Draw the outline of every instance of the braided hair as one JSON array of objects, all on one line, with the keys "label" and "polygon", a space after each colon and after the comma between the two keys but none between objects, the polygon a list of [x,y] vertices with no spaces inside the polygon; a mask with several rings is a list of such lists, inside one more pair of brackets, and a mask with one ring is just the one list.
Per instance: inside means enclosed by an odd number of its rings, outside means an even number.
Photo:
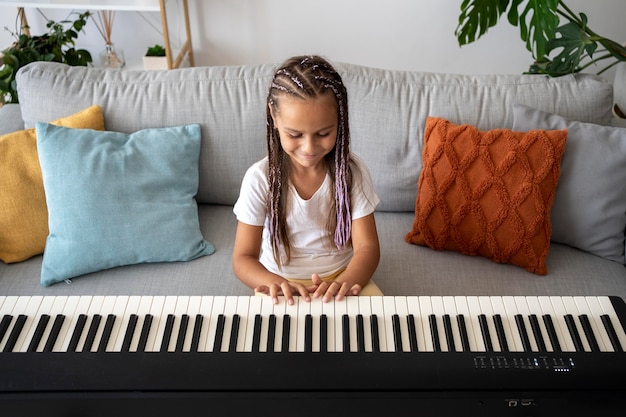
[{"label": "braided hair", "polygon": [[334,245],[341,251],[349,242],[351,234],[350,188],[351,184],[350,154],[349,149],[350,137],[348,119],[348,101],[347,92],[340,76],[328,61],[318,56],[298,56],[289,59],[276,71],[270,86],[267,101],[267,140],[269,165],[268,170],[268,189],[267,210],[269,214],[269,232],[275,260],[280,269],[280,248],[282,242],[287,264],[290,259],[290,245],[285,217],[286,198],[289,181],[290,162],[281,145],[278,131],[275,127],[271,111],[278,115],[278,106],[281,96],[286,95],[303,99],[315,98],[332,92],[337,102],[338,112],[338,128],[335,148],[325,156],[329,174],[334,185],[331,198],[332,209],[327,227]]}]

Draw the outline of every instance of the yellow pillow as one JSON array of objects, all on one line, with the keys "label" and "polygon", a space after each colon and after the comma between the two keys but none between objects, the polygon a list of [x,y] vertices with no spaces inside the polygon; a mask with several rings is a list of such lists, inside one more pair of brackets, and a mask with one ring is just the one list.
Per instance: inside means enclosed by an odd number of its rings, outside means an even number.
[{"label": "yellow pillow", "polygon": [[[32,128],[0,136],[0,260],[6,263],[20,262],[39,254],[43,253],[48,233],[48,216],[41,170],[38,159],[35,128]],[[75,114],[52,122],[53,124],[65,127],[104,130],[104,122],[101,107],[94,105]]]}]

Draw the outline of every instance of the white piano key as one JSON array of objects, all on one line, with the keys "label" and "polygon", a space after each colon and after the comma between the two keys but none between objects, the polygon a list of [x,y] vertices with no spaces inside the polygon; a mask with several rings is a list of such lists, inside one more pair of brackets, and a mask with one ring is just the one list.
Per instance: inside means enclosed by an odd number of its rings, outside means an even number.
[{"label": "white piano key", "polygon": [[[102,305],[104,301],[104,296],[94,296],[92,299],[86,314],[87,318],[83,332],[78,344],[77,348],[77,352],[89,351],[91,350],[85,347],[85,342],[95,315],[100,313]],[[99,325],[103,325],[102,321]]]},{"label": "white piano key", "polygon": [[[128,320],[126,316],[128,306],[130,297],[128,296],[117,296],[112,310],[107,310],[103,311],[103,317],[106,321],[106,317],[109,313],[115,315],[116,319],[110,335],[110,337],[105,350],[108,352],[119,352],[124,338],[125,332],[127,330]],[[125,323],[127,326],[122,327]],[[138,301],[138,297],[134,298]]]},{"label": "white piano key", "polygon": [[[152,304],[155,297],[149,296],[134,296],[130,298],[132,299],[138,298],[138,304],[136,310],[137,317],[138,317],[134,333],[130,344],[129,351],[132,352],[137,352],[138,350],[142,332],[145,324],[146,324],[147,316],[151,315]],[[132,315],[132,311],[133,307],[131,307],[129,313],[130,311]],[[152,321],[152,325],[154,325],[154,321]]]},{"label": "white piano key", "polygon": [[446,314],[443,303],[443,298],[439,296],[432,296],[431,299],[432,310],[434,315],[436,316],[437,328],[438,333],[439,337],[440,347],[443,352],[450,351],[446,340],[445,329],[443,321],[443,315]]},{"label": "white piano key", "polygon": [[541,307],[538,296],[528,296],[525,297],[528,308],[530,314],[534,314],[537,318],[542,338],[546,347],[546,351],[550,352],[554,352],[554,348],[550,339],[546,326],[542,317],[544,313]]},{"label": "white piano key", "polygon": [[242,344],[238,342],[238,351],[248,352],[252,352],[253,338],[254,336],[255,318],[256,315],[261,315],[261,311],[263,298],[272,298],[268,297],[255,296],[249,298],[249,304],[248,308],[246,324],[245,329],[245,339]]},{"label": "white piano key", "polygon": [[504,333],[509,351],[518,351],[519,349],[513,338],[513,336],[509,319],[502,297],[494,296],[496,297],[490,297],[494,314],[498,314],[501,316]]},{"label": "white piano key", "polygon": [[485,342],[483,338],[479,320],[479,315],[482,314],[479,300],[477,296],[468,296],[466,300],[469,312],[469,317],[466,319],[466,323],[470,323],[473,330],[476,351],[481,352],[486,352],[486,347]]},{"label": "white piano key", "polygon": [[[239,318],[239,324],[237,338],[237,343],[234,351],[240,352],[244,352],[244,347],[246,343],[247,328],[249,317],[249,302],[251,297],[243,296],[239,296],[237,299],[237,306],[236,313]],[[251,320],[253,322],[253,316]]]},{"label": "white piano key", "polygon": [[327,317],[327,352],[336,352],[336,322],[335,315],[334,302],[322,302],[322,310],[323,314]]},{"label": "white piano key", "polygon": [[[29,316],[27,319],[23,330],[14,350],[16,352],[26,352],[29,346],[42,315],[48,315],[53,303],[53,297],[48,297],[38,296],[36,297],[31,297],[28,307],[28,313],[25,313]],[[47,325],[51,326],[50,321]]]},{"label": "white piano key", "polygon": [[[298,296],[297,298],[297,303],[293,304],[298,308],[294,316],[289,313],[291,317],[291,340],[290,351],[303,352],[305,351],[305,327],[306,315],[310,313],[310,302],[305,301],[302,297]],[[288,311],[290,306],[287,306]],[[295,321],[295,327],[293,326]]]},{"label": "white piano key", "polygon": [[343,338],[343,329],[342,324],[343,316],[347,314],[347,298],[345,298],[340,301],[334,301],[334,305],[335,337],[335,346],[333,351],[340,352],[344,351]]},{"label": "white piano key", "polygon": [[419,303],[421,315],[421,320],[420,325],[423,330],[425,343],[425,352],[433,352],[434,348],[432,340],[432,335],[429,321],[429,317],[433,312],[431,298],[427,296],[419,296]]},{"label": "white piano key", "polygon": [[[383,297],[378,296],[370,298],[371,310],[372,316],[376,316],[378,339],[378,343],[380,351],[383,352],[388,351],[384,315],[384,310]],[[393,347],[393,341],[392,344]]]},{"label": "white piano key", "polygon": [[269,333],[269,327],[270,315],[273,314],[273,305],[272,298],[267,296],[262,297],[256,297],[261,299],[261,314],[262,318],[259,347],[259,352],[267,352]]},{"label": "white piano key", "polygon": [[294,297],[293,304],[287,304],[285,308],[285,314],[290,317],[290,323],[289,344],[288,348],[287,348],[289,352],[294,352],[297,350],[298,322],[298,309],[299,303],[305,301],[300,301],[300,297]]},{"label": "white piano key", "polygon": [[212,303],[210,321],[207,334],[206,345],[206,351],[213,352],[219,352],[222,346],[215,346],[215,342],[217,327],[218,319],[219,315],[224,313],[225,306],[226,302],[226,296],[215,296]]},{"label": "white piano key", "polygon": [[[473,320],[471,319],[471,315],[466,297],[459,296],[455,296],[454,299],[455,308],[458,315],[462,315],[464,318],[465,326],[467,334],[470,352],[475,352],[478,350],[477,345]],[[478,329],[479,335],[481,331]]]},{"label": "white piano key", "polygon": [[[503,322],[509,325],[505,325],[505,333],[508,327],[507,339],[509,344],[509,351],[514,352],[523,352],[524,350],[520,333],[519,332],[515,317],[519,312],[514,297],[510,296],[497,297],[501,302],[504,308],[504,314],[501,313]],[[528,326],[526,326],[526,330],[528,330]]]},{"label": "white piano key", "polygon": [[395,307],[400,320],[399,319],[401,337],[402,345],[402,351],[406,352],[410,352],[410,339],[407,320],[408,314],[408,308],[406,300],[406,297],[398,297],[394,297]]},{"label": "white piano key", "polygon": [[[53,303],[49,312],[50,318],[50,322],[47,328],[42,337],[41,341],[37,350],[37,352],[42,352],[47,342],[51,335],[52,326],[58,315],[62,314],[63,310],[68,299],[68,296],[58,296],[54,298]],[[57,341],[59,336],[57,335]]]},{"label": "white piano key", "polygon": [[359,313],[363,316],[364,348],[364,352],[373,352],[372,339],[371,320],[372,310],[371,301],[371,297],[356,297],[359,302]]},{"label": "white piano key", "polygon": [[[530,344],[530,348],[532,352],[538,352],[539,350],[536,338],[534,336],[533,330],[529,318],[532,313],[528,303],[527,298],[522,296],[513,297],[518,313],[523,316],[523,320]],[[540,315],[536,315],[538,316],[538,322],[539,320]]]},{"label": "white piano key", "polygon": [[488,328],[490,335],[491,341],[494,351],[498,352],[502,351],[493,318],[495,313],[492,306],[491,297],[485,296],[479,296],[478,299],[480,305],[481,311],[487,318]]},{"label": "white piano key", "polygon": [[[9,314],[13,317],[11,322],[8,328],[4,338],[0,344],[0,352],[4,350],[11,334],[12,333],[19,315],[24,314],[24,312],[27,308],[31,297],[29,296],[22,296],[18,297],[7,297],[3,304],[8,314]],[[24,330],[22,328],[22,333]]]},{"label": "white piano key", "polygon": [[442,298],[445,314],[448,314],[450,317],[452,327],[452,331],[455,349],[454,350],[458,352],[462,351],[462,343],[457,318],[458,312],[456,306],[455,298],[451,296],[443,296]]},{"label": "white piano key", "polygon": [[383,301],[384,315],[382,318],[385,328],[385,335],[387,342],[387,351],[394,352],[395,350],[395,336],[393,330],[393,325],[392,316],[396,313],[395,304],[395,300],[393,296],[382,296]]},{"label": "white piano key", "polygon": [[424,331],[421,314],[419,300],[418,296],[408,296],[406,302],[407,300],[407,308],[409,315],[413,315],[415,323],[416,338],[418,350],[420,352],[426,352],[426,344],[424,335]]},{"label": "white piano key", "polygon": [[91,296],[70,296],[66,303],[63,313],[66,317],[66,319],[61,329],[61,332],[59,336],[59,340],[53,349],[54,352],[67,352],[71,340],[73,335],[76,330],[77,323],[81,314],[87,314],[93,297]]},{"label": "white piano key", "polygon": [[[160,350],[162,338],[166,323],[167,312],[167,308],[174,308],[173,303],[176,302],[169,297],[163,296],[155,296],[152,301],[150,308],[150,314],[152,317],[152,321],[145,349],[146,352],[156,352]],[[168,301],[166,307],[166,300]]]},{"label": "white piano key", "polygon": [[[167,310],[167,314],[164,314],[164,318],[166,322],[168,314],[174,314],[174,320],[172,330],[167,349],[168,352],[172,352],[176,351],[176,347],[178,339],[180,332],[180,328],[182,316],[187,313],[188,306],[189,302],[189,296],[177,296],[174,305],[175,306],[173,309],[169,308]],[[167,297],[166,299],[166,306],[167,304]]]},{"label": "white piano key", "polygon": [[[579,313],[587,315],[596,341],[601,352],[612,350],[611,344],[607,333],[601,321],[601,312],[602,310],[595,297],[591,300],[588,300],[588,297],[576,296],[573,298]],[[583,337],[584,333],[580,336]]]},{"label": "white piano key", "polygon": [[200,305],[199,314],[202,315],[203,319],[198,346],[198,352],[205,352],[208,350],[207,345],[207,341],[209,332],[209,328],[211,320],[213,302],[214,296],[201,296],[201,300]]},{"label": "white piano key", "polygon": [[278,300],[278,303],[273,305],[273,312],[276,321],[275,324],[274,347],[273,352],[280,352],[282,349],[282,336],[284,317],[286,313],[287,302],[286,302],[285,298],[281,296]]},{"label": "white piano key", "polygon": [[97,331],[96,336],[91,347],[91,352],[97,352],[100,342],[102,338],[108,314],[110,314],[114,309],[115,304],[117,297],[113,296],[105,296],[100,307],[100,310],[96,313],[101,315],[101,321]]},{"label": "white piano key", "polygon": [[584,351],[586,352],[590,352],[591,348],[589,343],[586,337],[582,326],[578,317],[580,313],[572,296],[566,296],[564,297],[558,297],[563,304],[566,314],[570,314],[573,316],[575,325],[583,345]]},{"label": "white piano key", "polygon": [[[321,343],[320,345],[321,337],[321,317],[323,313],[323,301],[320,299],[312,299],[310,309],[311,307],[311,315],[313,319],[312,334],[313,332],[312,345],[312,352],[321,352]],[[326,333],[326,339],[328,339],[328,330]]]},{"label": "white piano key", "polygon": [[237,307],[238,297],[226,297],[224,311],[224,330],[222,338],[222,343],[218,350],[216,346],[216,351],[224,352],[228,352],[233,322],[233,318],[237,311]]},{"label": "white piano key", "polygon": [[609,297],[607,296],[598,296],[598,301],[602,308],[604,314],[608,315],[615,329],[616,334],[621,346],[624,351],[626,351],[626,334],[624,329],[620,321]]},{"label": "white piano key", "polygon": [[[566,323],[565,320],[565,316],[567,312],[560,297],[551,296],[547,297],[539,297],[542,309],[545,307],[546,314],[551,316],[558,334],[562,352],[574,352],[575,348]],[[545,303],[544,299],[547,299],[549,304]]]},{"label": "white piano key", "polygon": [[182,348],[183,352],[190,352],[193,340],[194,332],[196,324],[196,317],[200,313],[202,298],[201,296],[190,296],[187,311],[186,313],[189,317],[188,327]]},{"label": "white piano key", "polygon": [[359,306],[358,297],[350,297],[346,297],[347,311],[348,318],[349,322],[349,328],[350,352],[358,352],[357,329],[357,317],[359,313]]}]

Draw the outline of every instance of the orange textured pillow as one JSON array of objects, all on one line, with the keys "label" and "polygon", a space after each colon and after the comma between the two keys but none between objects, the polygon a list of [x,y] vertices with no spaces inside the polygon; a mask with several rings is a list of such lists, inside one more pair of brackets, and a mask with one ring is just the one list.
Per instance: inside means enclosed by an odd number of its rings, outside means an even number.
[{"label": "orange textured pillow", "polygon": [[469,125],[456,125],[444,119],[429,117],[426,122],[423,155],[423,169],[418,181],[418,191],[413,228],[406,236],[405,241],[439,250],[453,250],[469,255],[482,256],[498,263],[510,263],[524,268],[531,272],[542,275],[547,273],[546,259],[548,254],[551,234],[550,213],[560,173],[560,163],[567,137],[567,130],[516,132],[506,129],[483,131]]}]

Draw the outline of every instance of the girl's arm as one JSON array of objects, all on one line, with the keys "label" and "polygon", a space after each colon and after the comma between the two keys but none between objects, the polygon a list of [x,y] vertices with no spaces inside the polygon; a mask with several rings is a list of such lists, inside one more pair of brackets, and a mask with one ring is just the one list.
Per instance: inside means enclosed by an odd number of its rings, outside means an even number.
[{"label": "girl's arm", "polygon": [[328,301],[333,298],[340,300],[347,295],[358,295],[362,288],[368,283],[378,266],[380,255],[379,241],[377,231],[374,214],[372,214],[352,221],[352,244],[354,253],[352,258],[345,271],[333,282],[329,283],[321,281],[318,276],[314,276],[313,280],[318,286],[313,296],[317,298],[323,296],[323,301]]},{"label": "girl's arm", "polygon": [[294,293],[301,295],[308,301],[310,300],[309,291],[306,287],[300,284],[292,283],[277,275],[269,271],[260,263],[259,259],[261,248],[263,230],[263,226],[254,226],[238,222],[232,258],[233,270],[235,274],[244,284],[258,292],[271,296],[274,303],[278,303],[278,295],[284,295],[289,304],[293,304],[293,297]]}]

